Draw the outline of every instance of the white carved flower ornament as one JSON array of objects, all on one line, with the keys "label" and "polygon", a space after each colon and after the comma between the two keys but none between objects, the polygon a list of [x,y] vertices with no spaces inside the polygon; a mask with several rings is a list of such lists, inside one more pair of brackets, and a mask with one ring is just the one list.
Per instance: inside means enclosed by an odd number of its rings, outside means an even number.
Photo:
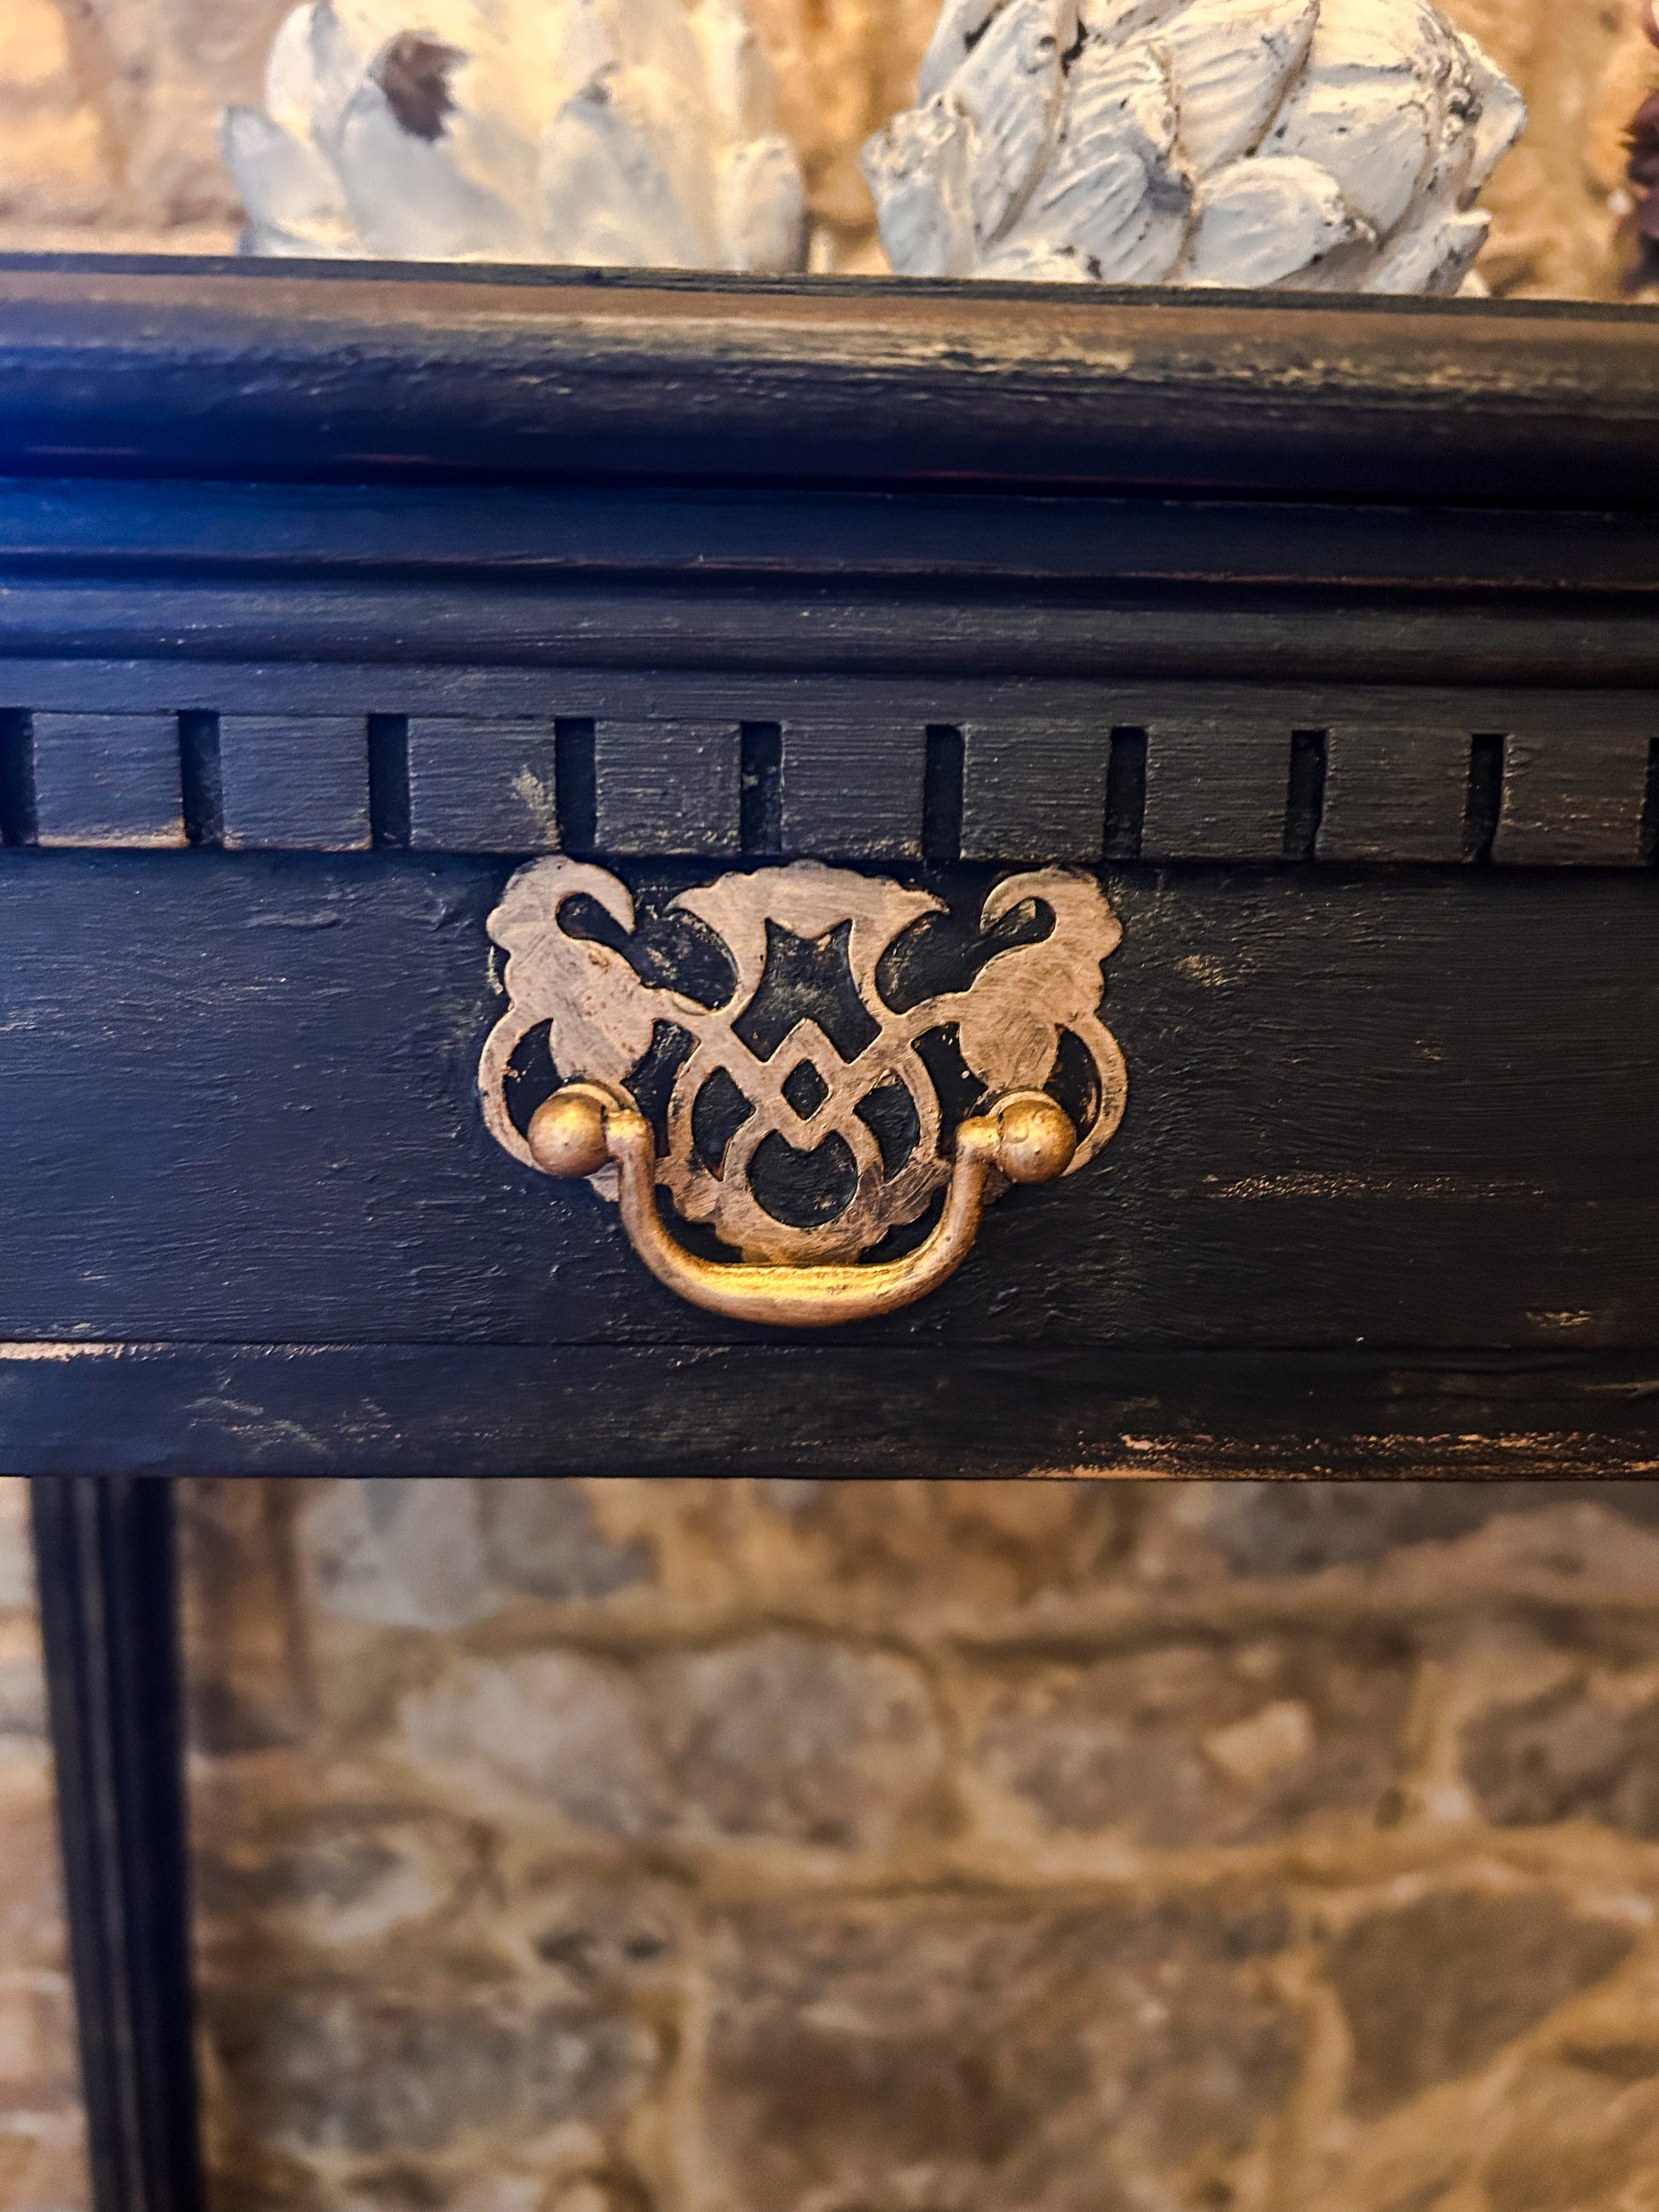
[{"label": "white carved flower ornament", "polygon": [[1526,121],[1522,98],[1479,48],[1425,0],[946,0],[921,72],[917,103],[867,143],[864,158],[891,266],[901,274],[1421,294],[1455,293],[1472,265],[1489,225],[1474,199]]},{"label": "white carved flower ornament", "polygon": [[775,125],[772,71],[740,0],[303,0],[282,22],[268,58],[264,111],[233,107],[223,119],[224,151],[250,218],[244,246],[261,254],[788,270],[805,262],[805,210],[799,161]]}]

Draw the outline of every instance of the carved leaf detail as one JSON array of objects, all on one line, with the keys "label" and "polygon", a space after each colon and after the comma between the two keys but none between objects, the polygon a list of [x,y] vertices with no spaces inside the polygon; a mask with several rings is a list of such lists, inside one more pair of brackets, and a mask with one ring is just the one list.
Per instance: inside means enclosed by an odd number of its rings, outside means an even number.
[{"label": "carved leaf detail", "polygon": [[968,1066],[993,1091],[1020,1085],[1042,1086],[1052,1070],[1061,1028],[1074,1028],[1097,1011],[1103,987],[1101,963],[1119,942],[1121,929],[1097,885],[1083,878],[1059,878],[1049,872],[1040,882],[1029,876],[1014,877],[996,886],[986,902],[981,922],[988,928],[1033,896],[1054,913],[1054,930],[1041,942],[999,953],[986,965],[966,995],[957,1029],[959,1048]]},{"label": "carved leaf detail", "polygon": [[478,1077],[486,1124],[502,1146],[524,1164],[531,1164],[530,1150],[507,1114],[504,1090],[508,1067],[521,1041],[544,1022],[549,1024],[550,1056],[564,1080],[586,1079],[619,1087],[651,1044],[659,1012],[672,1017],[672,1001],[641,982],[626,960],[611,946],[568,934],[560,920],[564,905],[585,893],[629,933],[635,921],[633,901],[624,884],[603,869],[556,855],[518,870],[489,921],[489,935],[508,955],[504,981],[510,1006],[486,1041]]},{"label": "carved leaf detail", "polygon": [[560,920],[565,905],[580,893],[592,897],[626,931],[633,931],[634,903],[625,886],[601,868],[555,857],[519,872],[490,921],[491,934],[509,955],[506,985],[516,1007],[527,1017],[526,1029],[544,1019],[551,1022],[551,1054],[562,1077],[619,1085],[650,1047],[659,1010],[659,994],[640,981],[625,958],[609,945],[568,935]]},{"label": "carved leaf detail", "polygon": [[1121,1111],[1121,1060],[1097,1015],[1103,988],[1102,965],[1121,940],[1121,927],[1099,887],[1091,878],[1048,870],[1008,878],[995,887],[985,904],[981,921],[988,928],[1032,898],[1053,914],[1054,927],[1042,941],[1000,952],[988,963],[960,1003],[957,1043],[965,1064],[991,1091],[1045,1085],[1053,1071],[1062,1031],[1070,1030],[1084,1039],[1095,1058],[1102,1085],[1102,1107],[1087,1149],[1097,1150]]}]

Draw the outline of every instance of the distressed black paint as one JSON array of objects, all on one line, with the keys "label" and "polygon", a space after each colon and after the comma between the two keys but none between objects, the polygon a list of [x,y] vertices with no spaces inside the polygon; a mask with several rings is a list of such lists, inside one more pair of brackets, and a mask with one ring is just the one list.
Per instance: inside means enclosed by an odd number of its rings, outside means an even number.
[{"label": "distressed black paint", "polygon": [[[167,1486],[139,1474],[615,1474],[1578,1475],[1659,1471],[1659,652],[1653,623],[1659,429],[1649,314],[1583,307],[1183,297],[1014,287],[94,260],[0,264],[0,1469],[33,1474],[98,2212],[197,2212]],[[484,919],[515,864],[556,848],[617,866],[652,930],[689,882],[799,854],[896,870],[970,915],[1008,864],[1099,865],[1126,926],[1105,1007],[1130,1063],[1129,1114],[1103,1158],[1072,1182],[1006,1198],[960,1276],[911,1313],[829,1338],[775,1338],[690,1310],[645,1277],[599,1197],[520,1170],[483,1131],[473,1089],[479,1044],[502,1006]]]},{"label": "distressed black paint", "polygon": [[88,2160],[96,2212],[200,2212],[203,2198],[197,2151],[179,1669],[176,1644],[173,1501],[168,1485],[66,1472],[38,1477],[32,1487],[38,1580],[87,2114]]},{"label": "distressed black paint", "polygon": [[[1650,875],[1139,867],[1108,875],[1127,934],[1109,969],[1108,1016],[1130,1060],[1131,1107],[1122,1132],[1085,1175],[1000,1204],[968,1268],[928,1303],[869,1332],[879,1342],[1479,1346],[1648,1344],[1659,1289],[1659,1180],[1650,1171],[1659,1093],[1659,884]],[[483,924],[512,863],[401,854],[301,855],[0,854],[0,1090],[9,1102],[7,1273],[0,1284],[0,1336],[310,1341],[714,1342],[724,1330],[658,1289],[629,1256],[611,1212],[585,1187],[553,1184],[509,1161],[483,1133],[472,1093],[478,1048],[498,1012]],[[629,877],[659,898],[703,871],[635,864]],[[965,870],[933,878],[969,912],[994,877]]]},{"label": "distressed black paint", "polygon": [[1640,1353],[1437,1354],[979,1347],[970,1358],[816,1339],[788,1345],[628,1346],[187,1345],[73,1348],[61,1359],[21,1358],[0,1346],[0,1467],[74,1468],[89,1455],[151,1474],[484,1474],[775,1475],[1005,1477],[1077,1469],[1145,1476],[1302,1476],[1331,1478],[1659,1475],[1659,1356]]},{"label": "distressed black paint", "polygon": [[[1659,930],[1652,771],[1659,701],[1647,495],[1648,325],[1620,311],[1187,301],[966,289],[216,268],[0,268],[0,1072],[9,1254],[0,1334],[27,1344],[240,1346],[262,1373],[275,1346],[498,1351],[545,1376],[589,1375],[588,1465],[708,1465],[709,1439],[799,1466],[832,1449],[823,1424],[739,1364],[702,1441],[664,1410],[684,1358],[766,1352],[769,1376],[830,1354],[694,1314],[642,1275],[600,1200],[521,1170],[482,1131],[472,1089],[478,1047],[501,1006],[483,920],[514,865],[555,847],[620,866],[650,913],[699,875],[804,854],[903,872],[971,910],[1006,866],[1103,865],[1127,934],[1109,965],[1108,1015],[1130,1059],[1130,1114],[1103,1160],[1075,1180],[1000,1203],[963,1274],[921,1308],[838,1340],[835,1358],[878,1360],[880,1425],[832,1447],[842,1468],[1012,1468],[1052,1450],[1109,1450],[1126,1360],[1176,1360],[1217,1462],[1311,1463],[1271,1411],[1322,1361],[1517,1361],[1540,1467],[1568,1433],[1612,1437],[1572,1402],[1571,1361],[1647,1361],[1656,1340]],[[228,1464],[228,1449],[131,1354],[99,1367],[111,1464]],[[0,1391],[0,1454],[46,1465],[73,1364],[28,1360]],[[540,1464],[531,1424],[473,1403],[468,1464]],[[319,1384],[312,1419],[283,1413],[325,1467],[357,1450],[348,1394]],[[415,1393],[398,1449],[457,1461],[446,1419]],[[1017,1376],[1061,1361],[1058,1429]],[[971,1437],[926,1408],[973,1375]],[[1258,1399],[1203,1382],[1234,1360],[1271,1379]],[[1621,1402],[1620,1452],[1649,1418],[1641,1394]]]}]

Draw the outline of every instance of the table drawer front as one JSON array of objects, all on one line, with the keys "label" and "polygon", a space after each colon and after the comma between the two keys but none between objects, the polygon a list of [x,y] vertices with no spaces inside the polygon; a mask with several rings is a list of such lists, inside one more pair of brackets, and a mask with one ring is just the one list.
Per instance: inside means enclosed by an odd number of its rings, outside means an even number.
[{"label": "table drawer front", "polygon": [[[146,1464],[405,1467],[460,1450],[494,1468],[800,1463],[844,1449],[849,1469],[1008,1471],[1040,1463],[1316,1466],[1486,1453],[1492,1466],[1631,1463],[1645,1448],[1659,1234],[1650,1139],[1659,1103],[1659,876],[1653,871],[1659,702],[1638,692],[881,678],[185,663],[10,663],[0,734],[0,1090],[9,1111],[8,1270],[0,1288],[0,1454],[24,1469],[75,1449],[95,1402],[117,1407],[106,1449]],[[490,1139],[476,1093],[480,1054],[505,1006],[489,919],[517,867],[561,854],[603,870],[637,905],[645,967],[673,900],[731,873],[774,878],[805,858],[941,902],[964,940],[1000,881],[1049,867],[1098,887],[1121,927],[1100,1014],[1127,1068],[1122,1127],[1075,1175],[1000,1197],[960,1270],[917,1303],[811,1340],[687,1304],[639,1265],[603,1196],[539,1175]]]},{"label": "table drawer front", "polygon": [[[1098,1454],[1133,1426],[1126,1357],[1404,1361],[1629,1359],[1652,1340],[1659,1201],[1648,1165],[1659,1101],[1659,898],[1645,874],[1123,865],[1100,878],[1125,933],[1109,963],[1105,1013],[1128,1066],[1128,1110],[1113,1142],[1077,1176],[1002,1199],[962,1272],[921,1304],[839,1335],[835,1358],[861,1351],[885,1373],[907,1358],[921,1398],[988,1359],[1019,1353],[1119,1375],[1119,1400],[1065,1432]],[[0,1335],[22,1345],[464,1346],[658,1351],[667,1367],[720,1346],[800,1344],[693,1310],[645,1274],[601,1198],[526,1170],[489,1139],[475,1097],[479,1054],[504,1005],[486,927],[514,862],[464,855],[17,852],[0,855],[0,1080],[9,1114],[8,1268],[0,1288]],[[616,861],[647,915],[714,871],[694,863]],[[995,870],[915,869],[908,880],[971,914]],[[996,1464],[1018,1458],[1033,1429],[1011,1397],[994,1420]],[[915,1458],[943,1449],[950,1425],[909,1433]]]}]

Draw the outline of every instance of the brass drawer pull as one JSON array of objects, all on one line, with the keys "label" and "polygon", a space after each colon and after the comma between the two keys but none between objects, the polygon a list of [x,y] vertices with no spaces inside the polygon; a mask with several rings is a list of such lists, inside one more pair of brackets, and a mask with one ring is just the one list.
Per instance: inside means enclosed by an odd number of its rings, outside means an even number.
[{"label": "brass drawer pull", "polygon": [[[896,1310],[945,1281],[970,1252],[985,1203],[1007,1182],[1046,1182],[1083,1168],[1117,1128],[1127,1093],[1122,1055],[1100,1017],[1103,965],[1121,930],[1096,878],[1053,867],[1008,877],[992,887],[972,932],[932,891],[809,861],[732,873],[682,891],[641,927],[625,884],[598,866],[556,855],[520,869],[489,922],[506,952],[507,1009],[486,1041],[478,1077],[487,1127],[515,1159],[554,1176],[584,1179],[619,1206],[634,1249],[656,1278],[693,1304],[729,1316],[791,1327],[822,1327]],[[981,1100],[950,1135],[935,1072],[941,1050]],[[738,1256],[714,1261],[689,1251],[660,1209],[665,1197],[682,1222],[705,1225]],[[902,1257],[868,1257],[892,1231],[919,1221],[944,1194],[938,1224]]]},{"label": "brass drawer pull", "polygon": [[619,1171],[619,1204],[624,1226],[638,1257],[659,1280],[693,1304],[732,1318],[793,1328],[826,1327],[890,1313],[921,1297],[956,1272],[972,1249],[983,1209],[988,1178],[994,1169],[1013,1183],[1049,1182],[1065,1173],[1077,1149],[1077,1132],[1063,1109],[1044,1092],[1012,1091],[959,1125],[944,1210],[934,1229],[913,1252],[889,1262],[805,1266],[709,1262],[676,1243],[656,1204],[656,1145],[649,1123],[634,1103],[598,1085],[579,1082],[565,1085],[543,1103],[531,1121],[527,1144],[537,1166],[555,1177],[586,1178],[613,1162]]}]

